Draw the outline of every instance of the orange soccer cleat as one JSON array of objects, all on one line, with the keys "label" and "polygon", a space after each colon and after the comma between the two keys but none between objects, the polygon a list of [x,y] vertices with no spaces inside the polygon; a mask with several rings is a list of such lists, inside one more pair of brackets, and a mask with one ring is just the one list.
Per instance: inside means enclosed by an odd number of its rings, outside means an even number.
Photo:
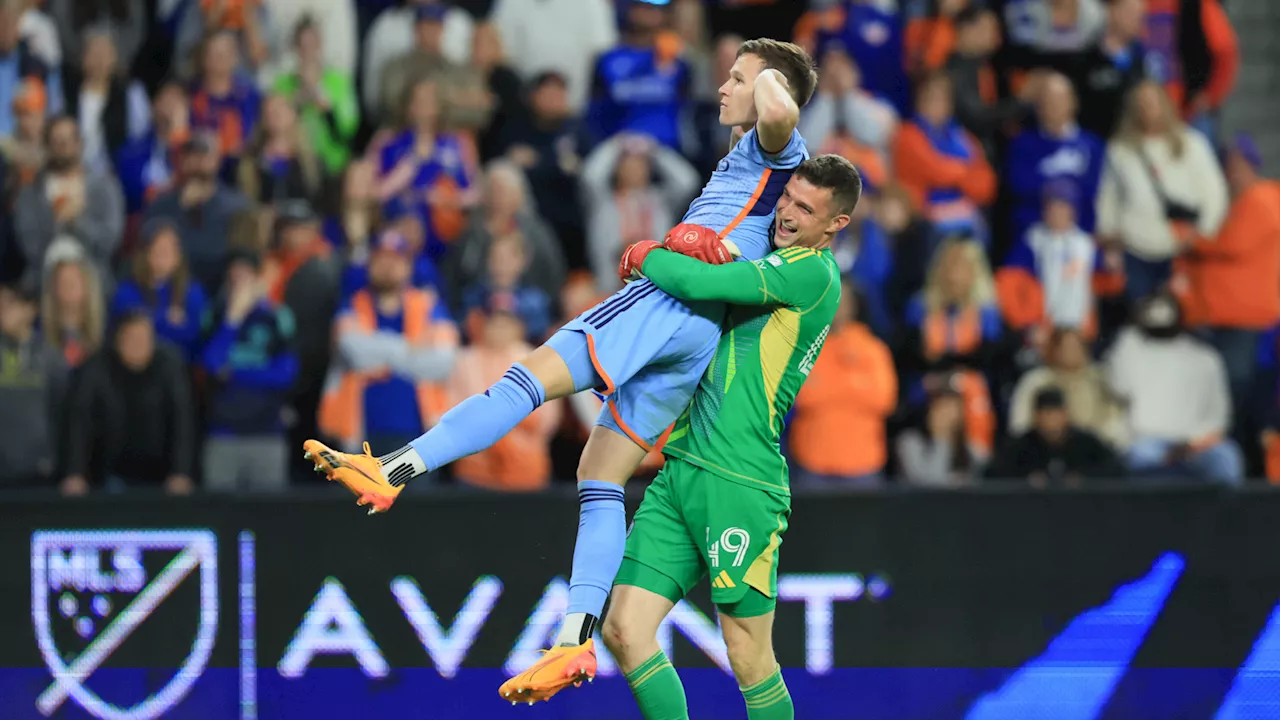
[{"label": "orange soccer cleat", "polygon": [[339,482],[357,497],[359,506],[370,506],[369,514],[389,511],[403,487],[391,485],[382,474],[380,460],[371,455],[368,443],[364,443],[364,455],[343,453],[332,449],[317,440],[307,440],[304,444],[304,457],[315,462],[315,471],[325,475],[328,480]]},{"label": "orange soccer cleat", "polygon": [[514,705],[520,702],[526,702],[530,705],[539,700],[547,700],[569,685],[580,686],[583,680],[590,682],[594,679],[597,666],[593,639],[588,639],[586,643],[575,646],[561,646],[545,651],[541,660],[528,669],[504,682],[499,689],[500,696]]}]

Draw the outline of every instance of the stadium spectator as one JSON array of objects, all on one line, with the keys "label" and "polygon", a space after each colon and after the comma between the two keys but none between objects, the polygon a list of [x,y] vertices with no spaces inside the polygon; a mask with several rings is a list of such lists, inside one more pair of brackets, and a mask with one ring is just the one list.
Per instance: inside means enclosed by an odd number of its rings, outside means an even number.
[{"label": "stadium spectator", "polygon": [[111,258],[121,243],[124,226],[124,203],[120,186],[113,175],[86,167],[82,161],[82,141],[74,118],[63,116],[50,121],[46,129],[47,160],[44,167],[34,180],[20,190],[14,212],[15,228],[28,265],[29,277],[38,278],[47,253],[56,238],[73,238],[96,267],[98,275],[108,288],[111,284]]},{"label": "stadium spectator", "polygon": [[839,307],[829,335],[796,399],[793,417],[789,424],[788,445],[794,467],[790,482],[796,488],[851,487],[880,484],[887,457],[886,419],[892,414],[897,402],[897,376],[889,349],[858,317],[860,310],[855,286],[846,280],[843,284]]},{"label": "stadium spectator", "polygon": [[[422,252],[425,242],[425,233],[419,216],[398,203],[392,203],[383,214],[381,230],[396,233],[407,241],[414,261],[414,268],[411,282],[416,287],[430,289],[443,297],[446,286],[442,274],[433,260]],[[368,283],[369,240],[352,248],[348,256],[348,264],[343,273],[341,298],[348,298]],[[461,280],[451,277],[448,287],[455,288]]]},{"label": "stadium spectator", "polygon": [[[455,478],[468,485],[496,490],[525,492],[545,489],[550,484],[551,470],[550,441],[560,424],[563,410],[561,401],[555,400],[541,406],[489,449],[457,461],[452,467]],[[527,330],[517,315],[501,308],[500,304],[480,310],[482,331],[473,344],[460,350],[448,383],[448,404],[453,405],[475,394],[483,392],[514,364],[534,349],[524,338],[535,334]]]},{"label": "stadium spectator", "polygon": [[108,31],[99,29],[85,32],[82,65],[74,70],[69,66],[65,73],[63,88],[66,95],[64,105],[68,114],[76,118],[83,138],[85,165],[99,172],[112,172],[112,161],[127,142],[145,135],[149,129],[151,108],[145,90],[139,82],[129,79],[121,72],[115,43]]},{"label": "stadium spectator", "polygon": [[197,53],[206,54],[200,48],[203,41],[211,37],[221,37],[220,44],[225,42],[233,66],[247,69],[264,70],[271,58],[279,55],[275,48],[269,44],[277,38],[271,24],[270,3],[263,0],[199,0],[185,4],[179,19],[174,54],[174,62],[180,75],[188,78]]},{"label": "stadium spectator", "polygon": [[681,56],[681,42],[674,33],[664,29],[668,22],[666,5],[637,1],[623,4],[625,31],[620,45],[604,52],[596,59],[591,97],[586,118],[589,131],[594,141],[602,141],[620,133],[646,134],[665,146],[678,150],[685,144],[682,131],[682,121],[691,106],[690,68]]},{"label": "stadium spectator", "polygon": [[1051,64],[1054,56],[1081,52],[1093,44],[1103,31],[1106,21],[1102,0],[1011,0],[1003,6],[1004,18],[1009,37],[1006,63],[1009,71],[1015,78],[1021,73]]},{"label": "stadium spectator", "polygon": [[956,48],[956,17],[963,12],[982,8],[969,0],[939,0],[935,2],[913,3],[906,5],[903,42],[905,66],[911,78],[920,78],[942,69],[951,57]]},{"label": "stadium spectator", "polygon": [[320,431],[349,447],[357,447],[362,437],[378,453],[386,453],[404,445],[432,426],[446,409],[447,399],[444,383],[453,372],[458,344],[458,330],[434,292],[411,287],[411,250],[403,237],[385,232],[374,247],[369,270],[369,287],[356,293],[337,315],[334,331],[338,344],[325,386],[319,414]]},{"label": "stadium spectator", "polygon": [[992,277],[981,247],[974,240],[948,239],[934,253],[924,288],[908,303],[904,341],[899,360],[908,366],[933,370],[949,370],[956,367],[979,369],[987,366],[996,350],[1002,331]]},{"label": "stadium spectator", "polygon": [[1153,293],[1171,278],[1172,258],[1181,251],[1182,238],[1215,236],[1224,219],[1228,204],[1227,186],[1215,154],[1205,137],[1182,124],[1164,90],[1153,81],[1143,81],[1131,94],[1118,132],[1109,145],[1098,198],[1097,231],[1100,241],[1121,246],[1125,251],[1126,296],[1134,300]]},{"label": "stadium spectator", "polygon": [[63,52],[59,36],[59,27],[44,9],[47,0],[23,0],[21,17],[19,23],[19,38],[26,43],[36,57],[48,68],[60,68],[63,64]]},{"label": "stadium spectator", "polygon": [[948,234],[964,234],[985,240],[989,237],[981,209],[994,200],[997,187],[996,177],[979,142],[953,118],[953,88],[951,80],[945,75],[935,74],[923,80],[916,90],[916,116],[900,128],[894,140],[892,163],[899,181],[912,195],[914,203],[939,231]]},{"label": "stadium spectator", "polygon": [[0,287],[0,405],[5,409],[0,418],[0,488],[47,486],[52,477],[58,455],[57,429],[66,390],[67,374],[66,364],[57,350],[45,343],[36,325],[39,302],[34,286],[29,283]]},{"label": "stadium spectator", "polygon": [[416,6],[413,21],[413,45],[402,53],[389,59],[384,66],[380,77],[379,104],[375,116],[385,121],[392,119],[399,120],[397,109],[401,108],[406,92],[418,82],[432,81],[438,89],[442,115],[448,120],[453,109],[454,99],[461,85],[461,66],[449,61],[443,54],[443,38],[446,9],[443,5],[424,4]]},{"label": "stadium spectator", "polygon": [[718,97],[714,91],[723,81],[723,76],[715,75],[714,68],[713,50],[707,26],[706,8],[700,0],[672,0],[669,26],[681,43],[682,57],[689,69],[690,83],[690,94],[695,101],[713,101],[718,108]]},{"label": "stadium spectator", "polygon": [[182,145],[190,136],[190,111],[186,92],[182,85],[173,81],[167,81],[158,88],[151,103],[150,129],[146,134],[127,143],[115,158],[115,168],[121,182],[126,201],[127,212],[134,216],[158,196],[171,188],[176,179]]},{"label": "stadium spectator", "polygon": [[12,202],[21,188],[33,182],[47,160],[47,152],[45,140],[47,98],[43,83],[33,79],[25,79],[18,89],[13,101],[13,110],[16,122],[14,134],[0,137],[0,148],[8,165],[6,169],[5,198],[7,204]]},{"label": "stadium spectator", "polygon": [[1113,256],[1108,266],[1108,252],[1099,249],[1092,237],[1079,227],[1076,214],[1081,192],[1071,179],[1059,178],[1042,185],[1042,220],[1028,228],[1012,249],[1004,265],[995,276],[1003,318],[1010,328],[1023,334],[1027,345],[1040,349],[1052,328],[1067,328],[1079,330],[1092,340],[1098,333],[1096,294],[1114,295],[1121,291],[1124,279],[1119,259]]},{"label": "stadium spectator", "polygon": [[207,415],[208,436],[204,446],[203,469],[204,487],[210,491],[283,490],[288,482],[289,450],[282,417],[296,380],[299,362],[291,346],[294,327],[291,311],[268,301],[260,274],[261,257],[252,251],[234,250],[229,263],[227,281],[215,310],[206,320],[207,340],[199,361],[209,381],[210,396]]},{"label": "stadium spectator", "polygon": [[1034,414],[1031,428],[1015,438],[999,451],[988,470],[988,475],[993,478],[1026,480],[1034,488],[1054,486],[1078,487],[1084,479],[1114,479],[1122,474],[1124,468],[1111,448],[1089,431],[1076,426],[1071,421],[1063,391],[1053,385],[1039,389],[1033,399]]},{"label": "stadium spectator", "polygon": [[169,494],[186,495],[194,489],[191,473],[196,441],[194,412],[187,370],[175,351],[156,341],[149,311],[139,308],[118,318],[111,344],[93,355],[81,369],[70,394],[68,413],[66,475],[59,484],[64,494],[82,494],[92,485],[116,493],[133,487],[162,486]]},{"label": "stadium spectator", "polygon": [[[317,32],[315,49],[324,48],[314,59],[317,66],[331,69],[350,82],[355,75],[358,57],[357,41],[358,28],[355,0],[270,0],[271,29],[274,36],[268,43],[269,47],[298,49],[298,30],[305,22]],[[290,53],[275,55],[277,69],[273,77],[299,69],[301,58]],[[322,27],[324,43],[319,42]]]},{"label": "stadium spectator", "polygon": [[322,201],[324,189],[324,167],[308,138],[306,128],[301,124],[294,108],[284,96],[271,94],[264,101],[262,107],[262,121],[247,144],[238,169],[238,183],[240,191],[252,201],[265,207],[290,200],[302,200],[314,205]]},{"label": "stadium spectator", "polygon": [[504,150],[503,143],[509,127],[523,118],[528,112],[524,105],[524,89],[520,78],[507,62],[501,42],[501,35],[492,23],[484,22],[477,25],[469,64],[463,71],[466,86],[479,88],[454,99],[458,112],[470,114],[470,123],[464,122],[465,117],[455,120],[459,125],[468,126],[476,133],[480,162],[489,162]]},{"label": "stadium spectator", "polygon": [[240,193],[226,185],[218,176],[222,161],[217,139],[206,132],[197,132],[184,141],[181,147],[179,174],[173,187],[157,197],[147,210],[146,218],[168,218],[177,227],[192,274],[201,285],[207,288],[219,288],[225,272],[229,230],[234,216],[248,207],[248,201]]},{"label": "stadium spectator", "polygon": [[[507,237],[516,236],[520,237],[525,269],[514,280],[538,290],[546,298],[555,298],[565,280],[566,262],[555,235],[530,204],[528,183],[519,169],[508,163],[498,161],[490,165],[486,173],[484,202],[473,214],[462,236],[454,243],[444,261],[445,276],[449,277],[449,304],[461,317],[465,316],[463,290],[486,281],[493,245]],[[546,328],[545,319],[540,326]]]},{"label": "stadium spectator", "polygon": [[1181,313],[1176,301],[1168,294],[1156,294],[1142,300],[1135,311],[1137,326],[1122,329],[1106,360],[1109,388],[1126,403],[1132,438],[1127,455],[1127,464],[1131,473],[1169,477],[1187,475],[1226,484],[1238,484],[1243,478],[1243,462],[1240,450],[1229,437],[1232,409],[1226,369],[1219,353],[1183,331]]},{"label": "stadium spectator", "polygon": [[221,170],[228,179],[234,177],[236,162],[256,129],[260,118],[261,97],[254,82],[240,71],[234,44],[234,36],[228,31],[220,31],[209,36],[201,48],[201,63],[199,77],[190,97],[191,121],[194,128],[212,132],[217,139],[224,164]]},{"label": "stadium spectator", "polygon": [[1076,222],[1086,232],[1093,232],[1095,225],[1095,204],[1105,156],[1104,141],[1076,124],[1077,104],[1073,88],[1065,77],[1056,73],[1044,76],[1036,104],[1037,127],[1025,130],[1012,140],[1008,148],[1003,179],[1012,198],[1011,217],[1012,238],[1022,239],[1030,227],[1042,217],[1045,184],[1058,179],[1068,179],[1076,189],[1073,206]]},{"label": "stadium spectator", "polygon": [[194,363],[202,341],[202,326],[208,306],[208,299],[203,287],[189,274],[176,226],[169,220],[157,219],[142,228],[142,244],[134,254],[130,276],[118,283],[112,305],[112,318],[118,318],[131,309],[144,308],[151,312],[157,336],[175,345],[188,363]]},{"label": "stadium spectator", "polygon": [[40,314],[42,331],[45,342],[59,351],[68,366],[74,368],[99,349],[104,337],[106,318],[104,297],[96,270],[81,252],[68,245],[67,250],[47,259],[46,279],[43,284]]},{"label": "stadium spectator", "polygon": [[697,191],[701,179],[694,168],[677,152],[643,135],[624,133],[616,136],[597,146],[583,163],[580,177],[587,215],[587,249],[590,267],[595,275],[597,286],[605,290],[620,288],[616,268],[622,250],[634,242],[663,237],[679,221],[689,201]]},{"label": "stadium spectator", "polygon": [[990,272],[980,245],[973,241],[949,240],[936,250],[924,290],[909,303],[898,356],[901,377],[908,383],[908,397],[912,405],[917,405],[922,391],[926,396],[952,390],[961,396],[965,419],[964,425],[970,444],[990,452],[994,442],[995,421],[987,383],[982,373],[994,365],[1001,350],[1002,329]]},{"label": "stadium spectator", "polygon": [[1252,395],[1260,334],[1280,322],[1280,275],[1273,270],[1280,266],[1280,185],[1260,177],[1261,154],[1251,137],[1242,134],[1233,141],[1226,154],[1225,169],[1232,200],[1226,219],[1215,238],[1194,237],[1182,238],[1184,253],[1175,262],[1177,277],[1173,285],[1185,315],[1187,327],[1205,328],[1209,342],[1221,354],[1227,371],[1235,413],[1234,426],[1241,432],[1252,429],[1250,408],[1257,404]]},{"label": "stadium spectator", "polygon": [[529,82],[528,102],[529,113],[508,125],[502,141],[503,151],[508,159],[524,169],[538,212],[552,227],[571,263],[576,267],[586,265],[584,245],[583,210],[578,178],[585,144],[579,120],[571,113],[565,77],[548,71]]},{"label": "stadium spectator", "polygon": [[465,191],[470,187],[470,178],[462,147],[457,136],[440,131],[441,111],[438,86],[428,79],[410,86],[405,98],[405,129],[390,139],[379,149],[380,169],[376,193],[384,202],[394,200],[402,203],[418,214],[427,233],[426,251],[431,258],[439,258],[465,227]]},{"label": "stadium spectator", "polygon": [[1149,63],[1147,50],[1141,40],[1144,30],[1145,0],[1109,0],[1106,9],[1106,21],[1101,35],[1095,43],[1077,53],[1057,53],[1047,58],[1049,66],[1065,74],[1071,81],[1079,98],[1079,121],[1082,129],[1102,138],[1110,138],[1117,128],[1122,111],[1133,88],[1145,77]]},{"label": "stadium spectator", "polygon": [[948,380],[937,387],[929,399],[921,422],[917,425],[903,430],[897,438],[897,455],[900,466],[900,481],[910,485],[940,488],[952,488],[970,485],[980,478],[990,458],[990,447],[973,442],[966,424],[965,402],[957,383]]},{"label": "stadium spectator", "polygon": [[890,281],[894,259],[889,239],[878,223],[874,208],[878,201],[875,185],[865,183],[860,201],[852,212],[850,223],[836,235],[830,247],[840,273],[849,277],[862,293],[859,308],[872,331],[878,336],[888,337],[894,323],[887,311],[887,286]]},{"label": "stadium spectator", "polygon": [[[22,85],[29,80],[39,81],[45,89],[48,102],[47,112],[53,116],[62,111],[62,95],[60,74],[56,68],[45,65],[26,43],[20,39],[19,22],[24,10],[22,0],[3,0],[0,4],[0,97],[16,98]],[[0,103],[0,137],[13,135],[16,119],[11,102]]]},{"label": "stadium spectator", "polygon": [[[870,2],[863,0],[838,0],[819,5],[800,19],[796,26],[795,39],[815,57],[822,57],[831,47],[839,47],[848,52],[862,72],[866,90],[891,102],[901,114],[909,112],[911,103],[911,85],[906,74],[908,66],[904,52],[904,22],[898,3]],[[952,2],[945,5],[963,4]]]},{"label": "stadium spectator", "polygon": [[146,10],[143,0],[44,0],[44,6],[57,29],[63,64],[69,67],[82,67],[85,55],[89,53],[90,36],[96,32],[106,32],[117,50],[120,66],[126,71],[131,68],[143,44],[146,30]]},{"label": "stadium spectator", "polygon": [[834,47],[823,56],[817,89],[810,102],[803,111],[797,128],[805,139],[811,155],[833,153],[849,159],[859,170],[865,184],[880,186],[889,179],[890,143],[898,126],[899,118],[892,104],[861,89],[861,74],[847,53]]},{"label": "stadium spectator", "polygon": [[482,334],[478,331],[483,325],[485,309],[498,310],[515,316],[525,330],[527,342],[539,342],[546,337],[551,321],[551,297],[539,288],[523,281],[527,274],[530,253],[524,237],[517,231],[493,239],[488,246],[486,272],[482,281],[467,288],[463,294],[463,311],[469,336],[474,340]]},{"label": "stadium spectator", "polygon": [[1032,430],[1035,413],[1035,399],[1040,391],[1050,387],[1059,388],[1065,399],[1065,407],[1071,425],[1100,438],[1117,449],[1124,449],[1128,443],[1125,411],[1110,392],[1101,366],[1093,362],[1088,344],[1078,330],[1057,329],[1049,339],[1045,353],[1046,365],[1030,370],[1018,380],[1009,403],[1008,434],[1015,438]]},{"label": "stadium spectator", "polygon": [[1028,102],[1040,91],[1041,79],[1037,73],[1019,84],[1017,93],[1000,98],[998,78],[991,62],[1001,45],[999,22],[993,12],[971,5],[955,16],[956,36],[956,49],[947,62],[945,69],[954,87],[956,120],[979,140],[988,156],[993,157],[997,146],[997,137],[1018,124],[1029,112]]},{"label": "stadium spectator", "polygon": [[[352,142],[361,120],[351,68],[336,64],[324,53],[328,46],[323,43],[322,27],[313,15],[304,15],[295,25],[292,42],[295,54],[293,67],[276,78],[274,91],[292,102],[306,132],[306,138],[323,163],[326,173],[331,176],[339,175],[350,160]],[[333,2],[335,8],[351,3]]]},{"label": "stadium spectator", "polygon": [[[421,5],[435,5],[444,9],[441,49],[447,61],[460,65],[467,62],[471,50],[474,21],[471,15],[462,9],[449,6],[440,0],[405,0],[385,10],[378,15],[363,38],[364,57],[360,75],[361,97],[366,114],[376,118],[381,101],[381,80],[384,76],[389,61],[411,49],[414,45],[415,17]],[[400,102],[398,97],[391,110],[398,111]]]},{"label": "stadium spectator", "polygon": [[336,220],[326,224],[325,233],[331,243],[340,249],[344,248],[351,252],[369,245],[370,237],[379,218],[379,203],[375,193],[377,170],[373,162],[363,159],[356,159],[348,165],[342,179],[342,191]]},{"label": "stadium spectator", "polygon": [[578,113],[584,108],[590,91],[595,58],[617,44],[619,36],[614,5],[606,0],[542,0],[536,4],[521,0],[495,0],[490,17],[502,34],[503,43],[513,66],[527,81],[549,70],[565,78],[568,87],[570,106]]},{"label": "stadium spectator", "polygon": [[1147,0],[1146,39],[1152,58],[1151,67],[1155,80],[1163,84],[1180,115],[1209,136],[1214,137],[1212,114],[1218,110],[1233,87],[1240,67],[1240,54],[1236,36],[1222,3],[1217,0],[1188,0],[1176,3]]},{"label": "stadium spectator", "polygon": [[882,229],[893,255],[892,267],[885,284],[886,309],[893,322],[899,322],[905,317],[908,303],[924,286],[935,248],[941,241],[931,225],[914,211],[909,193],[900,184],[892,183],[880,189],[875,204],[875,215],[878,226]]}]

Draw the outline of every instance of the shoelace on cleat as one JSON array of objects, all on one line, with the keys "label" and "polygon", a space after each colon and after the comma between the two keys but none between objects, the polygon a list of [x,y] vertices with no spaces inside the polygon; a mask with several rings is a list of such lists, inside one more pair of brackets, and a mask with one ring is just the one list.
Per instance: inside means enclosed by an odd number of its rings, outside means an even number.
[{"label": "shoelace on cleat", "polygon": [[363,450],[365,455],[371,459],[376,463],[376,467],[380,468],[382,467],[382,463],[380,459],[372,454],[370,445],[366,440],[363,444]]}]

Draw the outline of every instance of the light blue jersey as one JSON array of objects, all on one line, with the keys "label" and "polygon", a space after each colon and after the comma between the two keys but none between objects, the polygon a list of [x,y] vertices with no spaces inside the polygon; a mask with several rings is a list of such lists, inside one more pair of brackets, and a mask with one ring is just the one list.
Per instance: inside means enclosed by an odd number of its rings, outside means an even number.
[{"label": "light blue jersey", "polygon": [[[628,437],[643,447],[652,447],[688,405],[717,346],[726,309],[721,302],[686,303],[670,297],[646,280],[632,282],[609,298],[566,324],[547,344],[565,359],[578,391],[595,388],[609,399],[596,422]],[[783,151],[768,155],[759,145],[755,128],[746,133],[724,158],[682,220],[710,228],[737,245],[745,260],[758,260],[772,251],[771,234],[775,206],[793,172],[808,156],[804,140],[795,130]]]},{"label": "light blue jersey", "polygon": [[774,219],[774,208],[793,172],[809,156],[804,142],[798,131],[794,131],[786,147],[779,153],[772,155],[766,154],[759,144],[755,128],[747,132],[721,161],[701,193],[691,204],[682,221],[714,229],[737,245],[746,260],[760,259],[772,251],[770,227]]}]

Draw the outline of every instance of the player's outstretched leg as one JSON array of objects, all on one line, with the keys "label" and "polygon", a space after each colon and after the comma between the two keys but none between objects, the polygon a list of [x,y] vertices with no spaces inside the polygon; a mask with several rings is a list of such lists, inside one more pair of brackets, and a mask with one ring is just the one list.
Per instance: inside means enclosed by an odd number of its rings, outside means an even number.
[{"label": "player's outstretched leg", "polygon": [[623,558],[626,540],[626,524],[623,485],[643,459],[646,451],[625,436],[598,424],[593,429],[579,464],[580,519],[574,553],[567,612],[556,641],[539,662],[503,683],[499,694],[513,702],[547,700],[564,688],[593,678],[597,668],[592,636]]},{"label": "player's outstretched leg", "polygon": [[613,603],[602,631],[604,641],[622,669],[645,720],[688,720],[689,716],[684,688],[677,672],[657,643],[656,634],[658,627],[675,603],[664,596],[636,586],[619,585],[614,588]]},{"label": "player's outstretched leg", "polygon": [[[774,654],[772,643],[773,612],[772,602],[751,588],[745,598],[729,609],[738,616],[732,615],[722,606],[720,614],[721,626],[728,657],[746,704],[748,720],[794,720],[794,707]],[[771,608],[762,614],[756,614],[766,607]]]},{"label": "player's outstretched leg", "polygon": [[[513,365],[500,380],[482,394],[472,396],[445,413],[433,428],[407,445],[383,457],[372,457],[366,442],[364,455],[339,452],[315,440],[308,440],[304,445],[305,456],[316,463],[316,470],[344,486],[359,498],[358,504],[371,506],[370,513],[384,512],[389,509],[406,483],[413,478],[439,468],[460,458],[486,449],[503,437],[548,399],[563,397],[575,392],[575,383],[565,362],[555,350],[543,345],[522,362]],[[593,380],[584,377],[587,388]]]}]

